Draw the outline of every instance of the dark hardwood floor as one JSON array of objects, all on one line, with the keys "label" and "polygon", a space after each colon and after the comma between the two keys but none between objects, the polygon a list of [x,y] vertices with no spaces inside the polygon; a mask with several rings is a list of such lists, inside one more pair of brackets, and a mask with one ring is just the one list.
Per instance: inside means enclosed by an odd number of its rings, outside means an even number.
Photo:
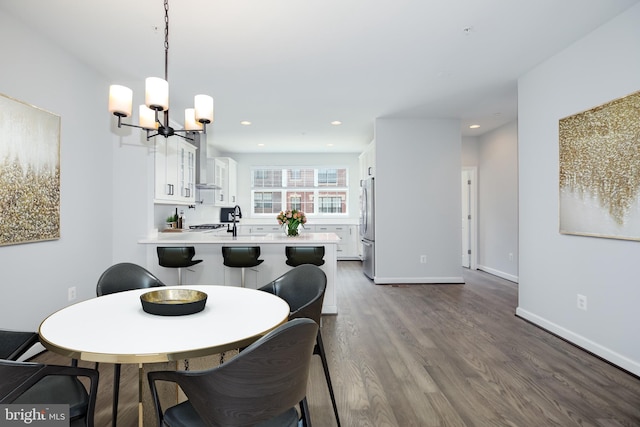
[{"label": "dark hardwood floor", "polygon": [[[342,423],[344,427],[427,426],[599,426],[603,427],[640,426],[640,380],[516,317],[517,285],[483,272],[464,270],[466,285],[374,285],[362,274],[359,261],[341,261],[338,270],[338,316],[324,316],[322,331]],[[317,427],[332,427],[335,423],[319,357],[314,356],[308,393],[313,425]],[[135,426],[137,417],[137,366],[123,366],[119,425],[123,427]],[[101,365],[101,380],[96,427],[110,426],[112,365]],[[45,352],[36,359],[52,363],[69,363],[64,358]]]}]

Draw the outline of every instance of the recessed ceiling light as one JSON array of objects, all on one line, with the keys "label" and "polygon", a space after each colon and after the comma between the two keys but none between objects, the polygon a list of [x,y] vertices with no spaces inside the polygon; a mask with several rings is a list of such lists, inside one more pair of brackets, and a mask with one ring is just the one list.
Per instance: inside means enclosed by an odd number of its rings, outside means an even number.
[{"label": "recessed ceiling light", "polygon": [[474,125],[470,125],[469,128],[471,129],[475,129],[480,128],[480,125],[476,124],[472,124]]},{"label": "recessed ceiling light", "polygon": [[251,122],[246,120],[244,120],[239,123],[242,125],[247,126],[251,125]]},{"label": "recessed ceiling light", "polygon": [[334,146],[334,144],[332,143],[328,143],[327,146],[330,147]]},{"label": "recessed ceiling light", "polygon": [[258,143],[257,145],[261,147],[265,146],[265,144],[263,143]]},{"label": "recessed ceiling light", "polygon": [[331,125],[337,126],[342,124],[342,122],[337,120],[333,121],[332,120]]}]

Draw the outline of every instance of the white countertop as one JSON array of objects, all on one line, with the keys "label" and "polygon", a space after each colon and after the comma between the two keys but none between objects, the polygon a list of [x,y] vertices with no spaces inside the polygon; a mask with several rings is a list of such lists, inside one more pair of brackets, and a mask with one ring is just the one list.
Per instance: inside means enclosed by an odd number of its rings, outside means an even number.
[{"label": "white countertop", "polygon": [[334,233],[303,233],[294,237],[289,237],[282,233],[274,233],[262,235],[240,235],[233,237],[231,233],[219,233],[208,231],[159,232],[157,236],[152,236],[139,240],[138,243],[145,244],[282,244],[337,244],[341,239]]}]

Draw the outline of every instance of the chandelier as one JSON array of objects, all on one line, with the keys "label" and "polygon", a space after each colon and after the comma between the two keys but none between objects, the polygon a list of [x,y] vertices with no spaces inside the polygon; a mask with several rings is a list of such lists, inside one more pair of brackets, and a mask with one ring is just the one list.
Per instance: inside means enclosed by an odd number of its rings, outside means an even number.
[{"label": "chandelier", "polygon": [[[168,67],[169,31],[168,0],[164,0],[165,16],[165,35],[164,46],[165,58],[164,79],[157,77],[148,77],[145,81],[145,105],[139,105],[139,125],[123,123],[121,119],[131,116],[133,91],[129,88],[119,85],[111,85],[109,93],[109,111],[118,118],[118,128],[124,126],[145,129],[147,134],[147,140],[158,135],[162,135],[166,138],[174,135],[191,140],[186,136],[186,132],[201,132],[206,133],[206,125],[213,122],[214,118],[213,109],[213,98],[208,95],[199,94],[194,97],[194,108],[186,108],[185,113],[184,129],[174,129],[169,124],[169,100]],[[160,112],[164,112],[162,122],[159,117]]]}]

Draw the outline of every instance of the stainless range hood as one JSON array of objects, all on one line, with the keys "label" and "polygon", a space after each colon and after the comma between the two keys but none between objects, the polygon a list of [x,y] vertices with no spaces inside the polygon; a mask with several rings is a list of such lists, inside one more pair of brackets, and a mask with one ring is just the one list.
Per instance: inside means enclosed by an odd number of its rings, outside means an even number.
[{"label": "stainless range hood", "polygon": [[207,135],[203,133],[194,133],[189,137],[193,137],[193,144],[198,148],[196,154],[196,167],[195,171],[196,187],[198,189],[221,189],[221,187],[215,183],[214,172],[215,174],[214,164],[214,160],[208,157],[207,150]]}]

